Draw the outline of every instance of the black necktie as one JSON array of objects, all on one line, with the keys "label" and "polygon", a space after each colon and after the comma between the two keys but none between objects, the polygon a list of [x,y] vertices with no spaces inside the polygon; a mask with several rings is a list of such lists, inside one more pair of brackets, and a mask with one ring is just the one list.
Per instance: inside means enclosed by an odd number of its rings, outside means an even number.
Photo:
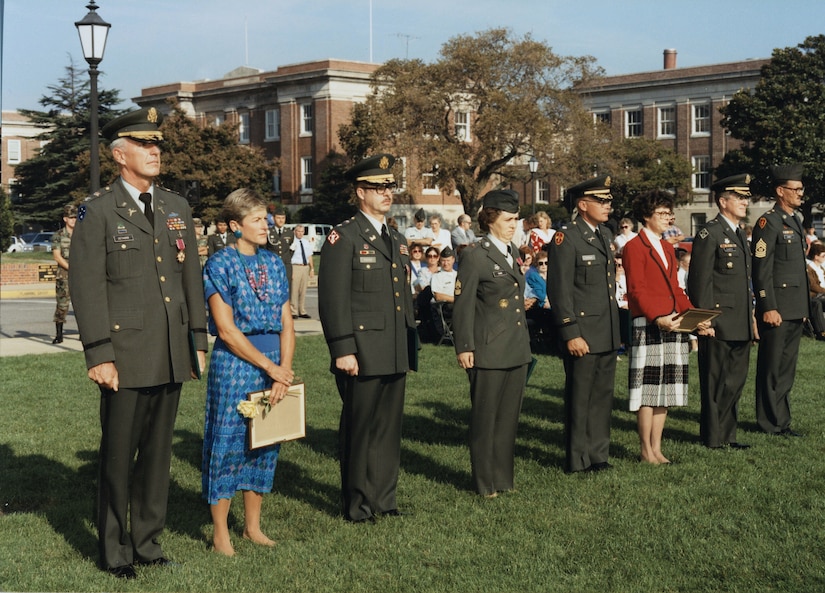
[{"label": "black necktie", "polygon": [[139,197],[140,201],[144,203],[144,213],[151,226],[153,227],[154,220],[152,206],[152,195],[149,193],[141,193]]},{"label": "black necktie", "polygon": [[307,264],[307,259],[305,250],[302,239],[299,239],[299,244],[301,251],[302,262],[304,266],[305,265]]},{"label": "black necktie", "polygon": [[382,225],[382,230],[381,234],[384,241],[388,250],[388,251],[392,252],[392,244],[390,236],[386,225]]}]

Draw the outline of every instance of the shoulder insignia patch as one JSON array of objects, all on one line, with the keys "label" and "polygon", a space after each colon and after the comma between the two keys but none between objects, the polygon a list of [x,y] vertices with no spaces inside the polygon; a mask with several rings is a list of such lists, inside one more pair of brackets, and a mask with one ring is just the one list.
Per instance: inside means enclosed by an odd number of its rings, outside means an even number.
[{"label": "shoulder insignia patch", "polygon": [[564,233],[560,231],[557,231],[554,235],[554,241],[556,245],[560,245],[563,243],[564,239]]},{"label": "shoulder insignia patch", "polygon": [[755,258],[765,258],[767,255],[767,245],[764,239],[760,238],[755,247],[754,254]]},{"label": "shoulder insignia patch", "polygon": [[81,203],[78,207],[77,212],[77,219],[78,221],[82,221],[85,217],[86,213],[86,205]]},{"label": "shoulder insignia patch", "polygon": [[706,228],[703,228],[698,234],[701,239],[706,239],[709,234],[709,233]]},{"label": "shoulder insignia patch", "polygon": [[767,219],[763,216],[762,218],[761,216],[757,223],[760,229],[762,229],[766,226],[767,222]]},{"label": "shoulder insignia patch", "polygon": [[461,295],[462,285],[460,280],[456,280],[454,290],[454,296],[459,296]]},{"label": "shoulder insignia patch", "polygon": [[340,239],[340,235],[338,234],[337,230],[333,230],[329,235],[327,241],[332,245],[333,245]]}]

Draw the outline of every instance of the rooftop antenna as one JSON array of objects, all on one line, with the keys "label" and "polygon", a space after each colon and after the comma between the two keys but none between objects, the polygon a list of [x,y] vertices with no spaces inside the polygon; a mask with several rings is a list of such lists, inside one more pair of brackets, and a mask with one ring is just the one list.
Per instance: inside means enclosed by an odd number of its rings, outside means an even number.
[{"label": "rooftop antenna", "polygon": [[420,39],[420,37],[407,34],[397,33],[394,35],[399,38],[404,38],[406,41],[406,48],[405,59],[409,59],[409,43],[411,39]]},{"label": "rooftop antenna", "polygon": [[245,66],[249,66],[249,58],[248,35],[248,16],[245,19]]},{"label": "rooftop antenna", "polygon": [[370,0],[369,3],[369,62],[373,64],[373,29],[372,6],[372,0]]}]

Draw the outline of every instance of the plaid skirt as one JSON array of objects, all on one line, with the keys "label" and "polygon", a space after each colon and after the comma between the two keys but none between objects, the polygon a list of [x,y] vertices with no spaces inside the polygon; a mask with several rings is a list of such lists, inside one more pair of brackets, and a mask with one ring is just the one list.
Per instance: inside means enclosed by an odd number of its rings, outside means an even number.
[{"label": "plaid skirt", "polygon": [[663,332],[654,324],[648,324],[645,317],[637,317],[632,320],[632,346],[630,352],[630,364],[628,380],[629,390],[629,411],[637,411],[641,406],[664,407],[687,405],[689,372],[688,367],[689,351],[687,334],[676,332]]}]

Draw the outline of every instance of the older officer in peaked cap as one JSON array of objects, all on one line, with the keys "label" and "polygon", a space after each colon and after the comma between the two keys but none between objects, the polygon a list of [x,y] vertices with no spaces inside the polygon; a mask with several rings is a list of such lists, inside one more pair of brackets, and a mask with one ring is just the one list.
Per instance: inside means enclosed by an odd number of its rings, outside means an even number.
[{"label": "older officer in peaked cap", "polygon": [[[100,413],[102,432],[99,459],[98,523],[100,568],[120,578],[136,578],[135,565],[169,565],[159,542],[166,518],[172,435],[182,383],[199,374],[204,365],[207,346],[204,296],[197,242],[189,206],[184,198],[155,184],[160,168],[161,115],[154,107],[130,112],[108,123],[103,129],[120,172],[119,178],[79,207],[77,227],[72,237],[70,286],[89,376],[99,387],[101,396]],[[190,352],[190,335],[194,351]]]},{"label": "older officer in peaked cap", "polygon": [[518,249],[512,241],[518,221],[518,194],[510,190],[493,190],[484,195],[478,221],[480,228],[486,235],[478,242],[465,248],[462,252],[454,293],[453,318],[454,343],[459,366],[466,370],[470,385],[471,413],[469,427],[469,443],[473,485],[478,494],[491,497],[514,489],[514,452],[517,427],[531,354],[523,299],[525,280],[517,261]]},{"label": "older officer in peaked cap", "polygon": [[358,213],[332,230],[322,248],[319,281],[319,314],[331,357],[331,367],[342,402],[339,438],[343,514],[346,520],[359,523],[374,521],[377,515],[399,515],[396,498],[406,374],[414,365],[417,346],[408,342],[415,332],[407,243],[404,237],[386,223],[396,185],[391,169],[396,159],[388,154],[379,154],[356,163],[345,175],[353,183]]},{"label": "older officer in peaked cap", "polygon": [[616,302],[615,263],[611,248],[612,234],[605,225],[611,210],[610,175],[602,175],[574,185],[567,193],[567,205],[579,214],[576,218],[557,232],[546,248],[548,252],[548,295],[558,333],[562,341],[562,351],[566,376],[565,391],[566,472],[599,471],[611,468],[608,459],[611,415],[617,354],[620,343],[618,306]]},{"label": "older officer in peaked cap", "polygon": [[752,278],[756,301],[756,318],[760,341],[757,361],[756,390],[757,423],[764,432],[788,436],[802,436],[791,428],[789,397],[793,384],[804,319],[809,315],[808,285],[805,258],[806,242],[802,222],[797,212],[803,201],[804,187],[802,182],[803,168],[800,163],[771,167],[776,205],[759,218],[753,230],[751,247],[753,268]]},{"label": "older officer in peaked cap", "polygon": [[745,449],[749,446],[737,441],[738,403],[747,378],[751,343],[754,337],[753,303],[750,286],[751,255],[749,246],[739,226],[746,215],[751,194],[750,189],[751,175],[739,174],[718,180],[711,187],[720,213],[702,228],[694,238],[688,283],[688,292],[691,302],[697,307],[723,313],[711,322],[711,332],[698,336],[698,363],[701,397],[700,436],[705,446],[716,449],[728,446],[734,449]]}]

